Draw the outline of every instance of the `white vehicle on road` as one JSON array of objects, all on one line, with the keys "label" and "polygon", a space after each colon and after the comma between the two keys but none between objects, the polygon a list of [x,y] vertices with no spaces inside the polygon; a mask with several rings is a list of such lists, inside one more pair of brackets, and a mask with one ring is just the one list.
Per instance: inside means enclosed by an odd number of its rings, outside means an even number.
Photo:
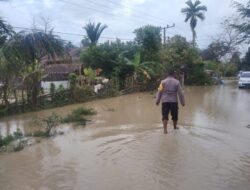
[{"label": "white vehicle on road", "polygon": [[250,88],[250,71],[245,71],[241,73],[239,78],[238,87],[241,88],[247,87]]}]

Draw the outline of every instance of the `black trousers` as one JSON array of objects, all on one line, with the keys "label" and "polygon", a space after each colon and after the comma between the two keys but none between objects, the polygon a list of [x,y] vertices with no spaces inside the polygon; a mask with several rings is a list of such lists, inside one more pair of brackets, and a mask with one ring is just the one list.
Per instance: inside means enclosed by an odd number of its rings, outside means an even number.
[{"label": "black trousers", "polygon": [[173,121],[177,121],[178,119],[178,103],[176,102],[166,102],[162,103],[162,120],[168,120],[169,111],[171,113],[172,119]]}]

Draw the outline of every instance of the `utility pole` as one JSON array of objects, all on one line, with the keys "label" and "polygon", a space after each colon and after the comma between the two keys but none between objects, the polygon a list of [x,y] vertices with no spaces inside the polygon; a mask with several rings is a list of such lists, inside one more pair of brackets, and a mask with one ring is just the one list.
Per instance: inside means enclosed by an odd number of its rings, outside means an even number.
[{"label": "utility pole", "polygon": [[163,28],[163,43],[165,46],[166,42],[166,31],[167,29],[175,27],[175,26],[174,22],[171,26],[167,25],[166,27],[161,27],[162,30]]}]

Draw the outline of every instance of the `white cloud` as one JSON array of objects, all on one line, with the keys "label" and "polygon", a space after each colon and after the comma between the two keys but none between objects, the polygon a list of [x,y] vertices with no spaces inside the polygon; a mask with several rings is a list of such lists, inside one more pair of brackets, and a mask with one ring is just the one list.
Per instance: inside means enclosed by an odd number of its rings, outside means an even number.
[{"label": "white cloud", "polygon": [[[90,20],[97,22],[101,22],[108,25],[108,28],[104,31],[103,36],[115,37],[133,39],[134,37],[133,30],[139,27],[148,24],[159,26],[165,26],[169,24],[175,23],[177,27],[167,30],[167,36],[172,36],[176,34],[180,34],[191,40],[192,37],[189,24],[184,22],[185,17],[181,13],[181,9],[186,6],[185,3],[186,0],[90,0],[86,1],[80,0],[69,0],[65,1],[55,0],[10,0],[9,4],[5,2],[0,2],[0,16],[14,26],[30,27],[34,16],[38,21],[41,16],[50,18],[55,31],[58,31],[84,34],[83,25]],[[199,46],[203,48],[207,46],[211,40],[210,37],[215,35],[221,31],[220,25],[219,25],[223,18],[235,13],[235,9],[231,7],[231,0],[202,0],[202,4],[206,5],[208,8],[205,21],[199,21],[197,28],[198,42]],[[72,40],[77,45],[82,39],[77,36],[63,35],[62,37],[68,40]],[[238,2],[246,3],[249,0],[238,0]]]},{"label": "white cloud", "polygon": [[122,0],[121,4],[123,5],[123,12],[125,16],[131,16],[135,10],[135,8],[137,5],[141,5],[145,3],[146,0]]}]

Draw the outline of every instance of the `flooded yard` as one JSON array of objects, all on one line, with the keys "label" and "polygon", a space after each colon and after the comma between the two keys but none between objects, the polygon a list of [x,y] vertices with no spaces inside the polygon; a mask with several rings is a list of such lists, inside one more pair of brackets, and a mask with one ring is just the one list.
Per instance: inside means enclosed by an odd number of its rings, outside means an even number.
[{"label": "flooded yard", "polygon": [[43,111],[4,118],[0,119],[0,131],[2,135],[7,135],[19,128],[27,133],[35,128],[32,118],[45,116],[54,112],[61,115],[68,113],[72,109],[83,106],[96,109],[97,115],[91,117],[92,121],[84,128],[65,125],[59,127],[66,133],[64,135],[44,140],[19,152],[0,154],[0,190],[67,190],[72,189],[101,190],[105,189],[110,190],[126,189],[133,190],[150,190],[154,189],[159,190],[167,189],[174,190],[249,190],[250,184],[250,131],[247,127],[250,123],[250,90],[239,90],[235,83],[227,83],[222,86],[196,87],[185,87],[186,104],[184,108],[180,107],[180,130],[174,131],[171,123],[169,127],[170,134],[164,135],[161,122],[160,107],[155,106],[154,94],[146,93],[140,93],[79,104]]}]

